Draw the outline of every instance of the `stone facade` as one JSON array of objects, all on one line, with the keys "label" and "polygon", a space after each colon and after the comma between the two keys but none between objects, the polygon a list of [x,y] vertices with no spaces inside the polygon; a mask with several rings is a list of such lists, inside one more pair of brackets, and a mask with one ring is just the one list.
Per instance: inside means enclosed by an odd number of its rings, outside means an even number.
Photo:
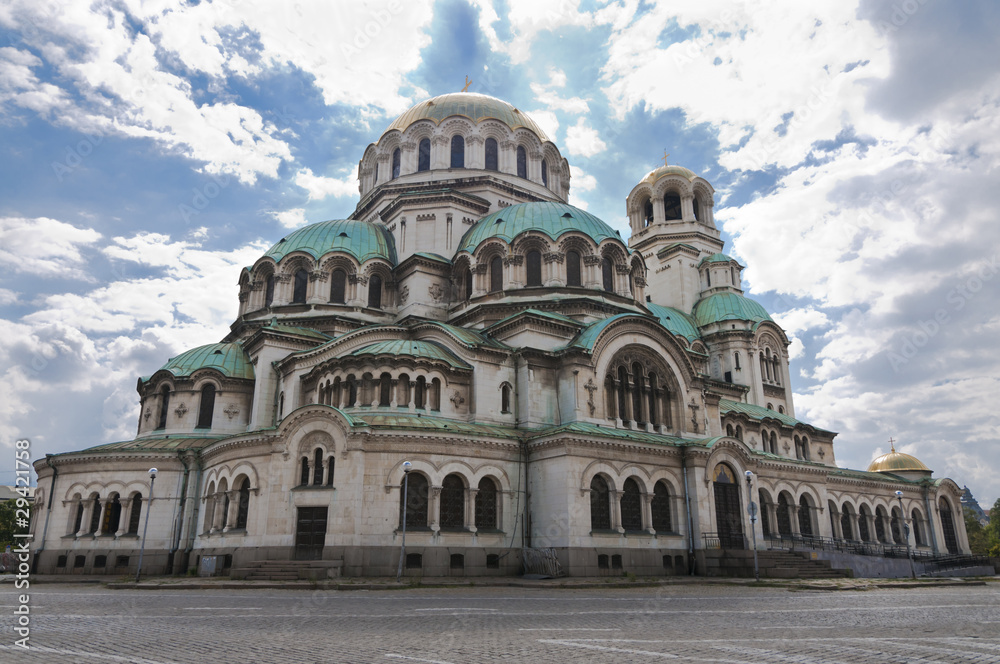
[{"label": "stone facade", "polygon": [[[359,166],[361,200],[351,217],[298,228],[238,276],[239,315],[226,339],[181,354],[139,382],[138,434],[134,439],[40,459],[34,544],[39,572],[134,573],[142,532],[146,530],[144,571],[180,573],[215,555],[222,569],[259,560],[319,559],[336,562],[343,575],[393,575],[400,563],[404,485],[406,490],[406,575],[514,575],[539,556],[573,575],[685,573],[704,564],[706,548],[744,549],[755,534],[759,547],[780,538],[902,544],[902,522],[913,523],[909,544],[925,551],[968,551],[957,485],[919,470],[908,473],[842,470],[835,463],[834,434],[794,418],[786,335],[761,306],[742,295],[740,264],[722,253],[711,184],[680,167],[661,167],[647,175],[626,200],[633,237],[627,243],[598,218],[568,205],[569,164],[529,119],[504,101],[459,93],[423,102],[403,115],[366,151]],[[761,506],[753,534],[746,516],[748,498]],[[152,488],[148,468],[159,469]]]}]

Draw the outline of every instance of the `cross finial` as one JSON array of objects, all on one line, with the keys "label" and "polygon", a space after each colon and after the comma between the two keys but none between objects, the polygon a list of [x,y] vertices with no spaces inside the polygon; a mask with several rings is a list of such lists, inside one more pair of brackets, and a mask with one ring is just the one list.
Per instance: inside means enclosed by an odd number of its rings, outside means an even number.
[{"label": "cross finial", "polygon": [[461,91],[462,92],[466,92],[470,86],[473,82],[473,81],[469,79],[468,75],[466,75],[465,78],[465,84]]},{"label": "cross finial", "polygon": [[669,152],[668,154],[664,148],[664,153],[663,158],[664,166],[668,166],[667,157],[669,157]]},{"label": "cross finial", "polygon": [[889,440],[890,444],[891,450],[893,452],[895,452],[894,447],[894,440],[891,436]]}]

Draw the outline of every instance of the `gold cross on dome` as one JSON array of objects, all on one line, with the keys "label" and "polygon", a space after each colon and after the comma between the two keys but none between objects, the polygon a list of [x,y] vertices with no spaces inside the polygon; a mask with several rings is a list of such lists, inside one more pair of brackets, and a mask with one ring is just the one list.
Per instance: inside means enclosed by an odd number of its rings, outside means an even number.
[{"label": "gold cross on dome", "polygon": [[894,452],[894,440],[891,436],[889,440],[890,443],[891,451]]},{"label": "gold cross on dome", "polygon": [[465,78],[465,84],[461,91],[462,92],[466,92],[470,86],[473,82],[473,81],[469,79],[468,75],[466,75]]},{"label": "gold cross on dome", "polygon": [[668,165],[667,161],[667,157],[669,157],[669,152],[668,154],[664,148],[664,153],[663,158],[664,166],[666,166]]}]

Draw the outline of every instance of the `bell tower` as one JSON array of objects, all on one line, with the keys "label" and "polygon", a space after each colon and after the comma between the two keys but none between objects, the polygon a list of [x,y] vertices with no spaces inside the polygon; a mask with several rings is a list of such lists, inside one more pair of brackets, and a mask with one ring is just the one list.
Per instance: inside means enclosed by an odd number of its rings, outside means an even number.
[{"label": "bell tower", "polygon": [[722,251],[724,243],[714,223],[714,190],[708,182],[685,167],[673,165],[664,165],[648,173],[633,189],[627,197],[627,211],[631,229],[629,248],[641,253],[649,269],[646,291],[652,302],[690,312],[700,297],[703,286],[699,266],[704,259]]}]

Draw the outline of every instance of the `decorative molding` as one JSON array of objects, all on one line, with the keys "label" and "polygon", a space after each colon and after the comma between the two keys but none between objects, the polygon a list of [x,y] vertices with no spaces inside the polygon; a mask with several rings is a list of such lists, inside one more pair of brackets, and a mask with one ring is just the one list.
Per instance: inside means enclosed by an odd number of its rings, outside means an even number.
[{"label": "decorative molding", "polygon": [[227,405],[227,406],[223,412],[227,415],[230,420],[240,413],[240,409],[238,405],[231,403]]},{"label": "decorative molding", "polygon": [[187,407],[182,401],[174,410],[175,414],[179,417],[183,417],[188,411]]}]

